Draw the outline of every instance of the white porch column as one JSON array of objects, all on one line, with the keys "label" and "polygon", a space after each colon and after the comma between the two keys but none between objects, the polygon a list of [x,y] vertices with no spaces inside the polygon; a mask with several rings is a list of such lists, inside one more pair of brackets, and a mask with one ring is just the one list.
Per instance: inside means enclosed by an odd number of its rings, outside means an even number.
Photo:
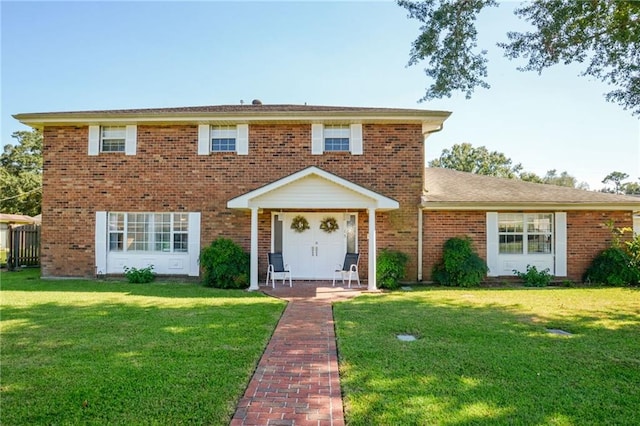
[{"label": "white porch column", "polygon": [[368,208],[369,218],[369,244],[368,249],[369,253],[368,272],[368,291],[377,291],[376,266],[377,261],[376,256],[377,251],[376,246],[376,212],[374,208]]},{"label": "white porch column", "polygon": [[250,257],[250,284],[249,291],[255,291],[259,289],[258,280],[258,207],[251,207],[251,234]]}]

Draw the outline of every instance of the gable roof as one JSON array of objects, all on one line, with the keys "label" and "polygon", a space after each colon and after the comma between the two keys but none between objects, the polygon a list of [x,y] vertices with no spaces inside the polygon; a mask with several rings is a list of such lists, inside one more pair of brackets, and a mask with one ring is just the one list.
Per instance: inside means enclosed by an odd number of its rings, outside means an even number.
[{"label": "gable roof", "polygon": [[373,208],[379,210],[391,210],[399,208],[398,202],[317,167],[311,166],[232,199],[227,202],[227,208],[247,209],[252,207],[259,208]]},{"label": "gable roof", "polygon": [[158,108],[55,112],[26,113],[16,114],[12,116],[26,125],[40,129],[46,125],[68,125],[113,123],[126,124],[167,123],[231,123],[238,122],[249,123],[272,122],[309,122],[327,120],[339,120],[345,122],[408,123],[421,123],[427,126],[427,131],[437,130],[451,113],[447,111],[437,111],[418,109],[362,107],[295,105],[289,104],[265,104],[255,105],[222,105]]},{"label": "gable roof", "polygon": [[527,182],[516,179],[510,179],[481,175],[442,168],[426,168],[425,173],[425,188],[422,205],[426,210],[437,209],[462,210],[496,208],[507,210],[524,209],[550,210],[554,209],[577,210],[625,210],[640,211],[640,197],[604,193],[545,184]]}]

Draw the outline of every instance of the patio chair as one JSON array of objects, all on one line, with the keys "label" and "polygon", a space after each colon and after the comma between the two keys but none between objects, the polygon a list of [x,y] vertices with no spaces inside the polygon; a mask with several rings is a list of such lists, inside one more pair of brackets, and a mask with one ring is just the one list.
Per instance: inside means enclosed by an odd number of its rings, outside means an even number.
[{"label": "patio chair", "polygon": [[341,275],[343,286],[345,282],[345,277],[348,277],[348,287],[351,288],[351,283],[353,276],[357,281],[359,287],[360,283],[358,269],[359,253],[346,253],[343,265],[342,266],[338,265],[337,267],[342,269],[337,269],[334,271],[333,282],[333,286],[335,286],[336,277],[339,273],[340,277]]},{"label": "patio chair", "polygon": [[285,284],[285,280],[288,274],[290,287],[292,287],[291,272],[289,265],[285,265],[283,259],[282,253],[268,253],[268,259],[269,263],[268,268],[265,285],[269,285],[269,279],[271,276],[272,287],[275,288],[275,280],[277,279],[276,274],[278,274],[282,279],[283,285]]}]

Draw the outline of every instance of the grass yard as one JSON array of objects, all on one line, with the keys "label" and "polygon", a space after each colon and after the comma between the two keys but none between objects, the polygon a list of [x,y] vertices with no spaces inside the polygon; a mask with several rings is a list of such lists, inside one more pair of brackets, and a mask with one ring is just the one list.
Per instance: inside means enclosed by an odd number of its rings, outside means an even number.
[{"label": "grass yard", "polygon": [[[640,421],[640,290],[615,288],[583,289],[416,289],[412,291],[363,296],[333,305],[340,357],[341,384],[345,400],[346,419],[349,425],[496,425],[637,425]],[[396,334],[413,334],[419,339],[412,342],[398,341]],[[571,336],[549,334],[545,329],[560,329],[570,332]]]},{"label": "grass yard", "polygon": [[1,425],[47,424],[228,424],[240,398],[284,308],[284,303],[260,294],[229,290],[221,291],[192,284],[170,283],[130,284],[121,282],[81,280],[40,281],[38,269],[18,272],[2,272],[0,279],[0,331],[1,335],[0,420]]}]

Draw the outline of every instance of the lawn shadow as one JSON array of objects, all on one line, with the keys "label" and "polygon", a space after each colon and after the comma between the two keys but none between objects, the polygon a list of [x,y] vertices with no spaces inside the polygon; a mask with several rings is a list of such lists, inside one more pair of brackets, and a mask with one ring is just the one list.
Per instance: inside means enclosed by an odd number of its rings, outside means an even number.
[{"label": "lawn shadow", "polygon": [[[553,315],[537,315],[516,304],[507,306],[495,303],[479,304],[465,301],[462,289],[459,298],[432,297],[426,292],[415,291],[411,296],[390,295],[362,297],[334,306],[341,365],[341,385],[345,395],[346,417],[349,425],[380,424],[629,424],[635,417],[640,398],[636,388],[640,383],[640,316],[630,304],[626,311],[614,308],[588,313]],[[397,334],[411,334],[419,337],[415,342],[397,340]],[[564,336],[548,333],[549,328],[567,329],[572,335]]]},{"label": "lawn shadow", "polygon": [[[240,398],[284,308],[284,302],[256,295],[250,298],[224,292],[225,298],[209,297],[207,288],[195,287],[202,294],[199,298],[188,289],[173,299],[166,295],[161,285],[134,285],[139,291],[125,292],[119,284],[106,283],[108,294],[94,289],[102,283],[45,282],[36,285],[44,288],[17,299],[13,291],[21,291],[30,284],[11,284],[12,291],[3,286],[1,327],[2,335],[2,424],[228,424]],[[61,294],[54,293],[57,283],[65,288]]]}]

